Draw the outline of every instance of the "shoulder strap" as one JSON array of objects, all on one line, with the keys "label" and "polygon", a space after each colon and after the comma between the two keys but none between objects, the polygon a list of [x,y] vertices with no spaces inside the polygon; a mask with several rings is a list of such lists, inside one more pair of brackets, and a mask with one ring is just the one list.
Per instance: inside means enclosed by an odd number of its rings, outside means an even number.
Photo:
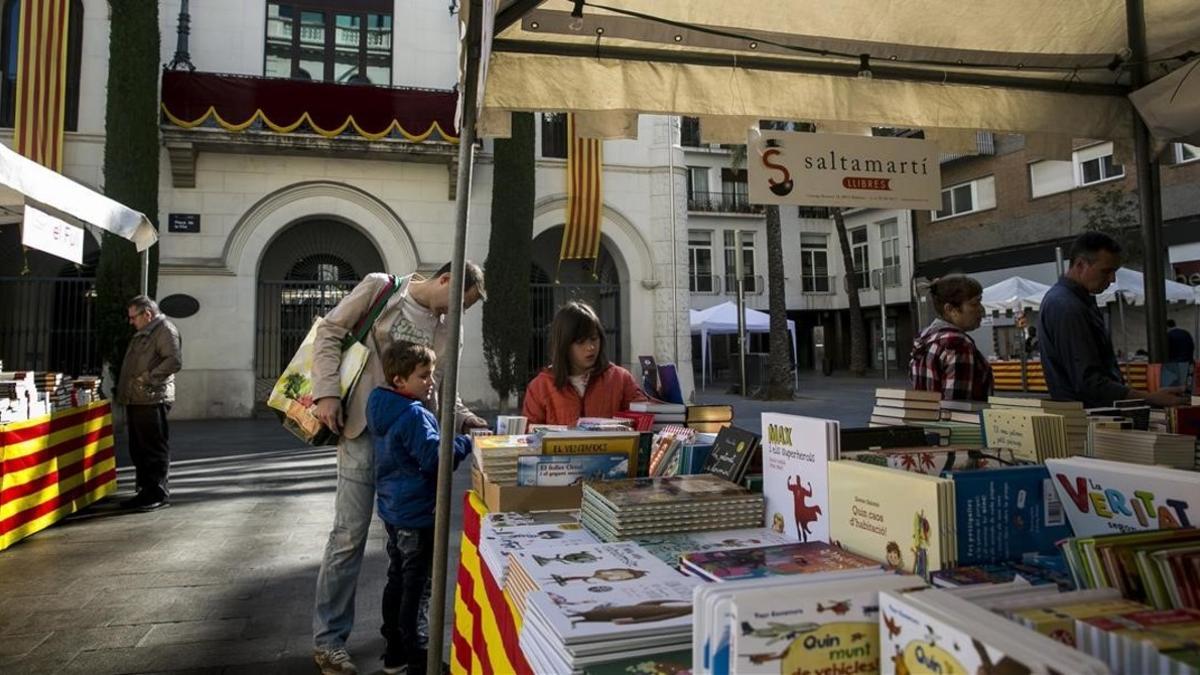
[{"label": "shoulder strap", "polygon": [[387,282],[374,299],[367,312],[359,321],[354,328],[343,340],[343,350],[355,342],[364,343],[369,332],[391,298],[400,289],[400,283],[396,276],[390,274]]}]

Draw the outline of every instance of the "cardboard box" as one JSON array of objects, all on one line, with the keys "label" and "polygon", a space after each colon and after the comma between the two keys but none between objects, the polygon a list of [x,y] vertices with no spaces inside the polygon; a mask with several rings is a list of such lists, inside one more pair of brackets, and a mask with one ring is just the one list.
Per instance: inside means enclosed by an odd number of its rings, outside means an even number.
[{"label": "cardboard box", "polygon": [[580,509],[582,494],[582,485],[555,487],[501,486],[486,480],[477,466],[472,465],[472,487],[483,500],[489,510],[495,512],[518,512],[563,509]]}]

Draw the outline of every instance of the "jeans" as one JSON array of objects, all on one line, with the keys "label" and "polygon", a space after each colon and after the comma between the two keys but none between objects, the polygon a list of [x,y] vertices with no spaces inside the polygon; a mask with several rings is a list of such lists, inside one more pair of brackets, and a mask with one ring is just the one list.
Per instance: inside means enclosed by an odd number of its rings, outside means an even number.
[{"label": "jeans", "polygon": [[369,432],[353,439],[342,439],[337,450],[337,479],[334,524],[327,543],[317,581],[313,626],[315,647],[325,649],[344,648],[353,627],[357,581],[362,565],[366,541],[374,506],[374,451]]},{"label": "jeans", "polygon": [[156,498],[166,499],[169,495],[168,482],[169,462],[169,432],[167,416],[172,404],[129,405],[125,407],[128,435],[128,444],[129,454],[135,468],[136,484],[137,491]]},{"label": "jeans", "polygon": [[386,528],[388,535],[387,552],[389,557],[388,580],[383,594],[381,632],[387,642],[385,665],[407,664],[409,674],[425,672],[426,652],[418,640],[417,629],[421,603],[431,572],[433,528],[408,529],[398,528],[388,524]]}]

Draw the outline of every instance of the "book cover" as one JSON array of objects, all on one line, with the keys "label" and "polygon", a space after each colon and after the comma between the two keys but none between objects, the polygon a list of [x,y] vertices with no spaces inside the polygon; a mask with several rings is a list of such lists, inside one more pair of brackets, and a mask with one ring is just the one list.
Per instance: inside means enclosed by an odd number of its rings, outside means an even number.
[{"label": "book cover", "polygon": [[585,493],[593,493],[602,497],[613,506],[619,509],[627,507],[687,505],[697,503],[724,501],[746,501],[753,497],[752,493],[740,486],[707,474],[700,474],[691,476],[681,476],[638,478],[585,484]]},{"label": "book cover", "polygon": [[667,402],[679,404],[684,404],[683,396],[677,373],[675,364],[664,364],[659,366],[658,370],[660,383],[659,398]]},{"label": "book cover", "polygon": [[836,458],[838,452],[839,424],[835,421],[775,413],[762,413],[763,492],[765,511],[765,525],[781,533],[794,534],[798,541],[829,541],[827,466],[831,457]]},{"label": "book cover", "polygon": [[1083,457],[1047,460],[1046,464],[1075,535],[1083,537],[1120,532],[1186,527],[1194,527],[1194,506],[1200,502],[1200,475],[1192,471],[1140,465]]},{"label": "book cover", "polygon": [[881,673],[886,675],[916,673],[933,673],[961,675],[981,673],[1032,673],[1033,663],[1023,663],[1015,655],[1008,655],[984,642],[990,642],[989,635],[975,635],[977,628],[967,626],[965,621],[959,626],[913,601],[925,593],[905,595],[882,591],[879,595],[879,629],[881,640]]},{"label": "book cover", "polygon": [[958,565],[971,565],[1020,560],[1027,553],[1053,554],[1057,551],[1056,542],[1072,535],[1065,513],[1047,469],[1043,466],[1012,467],[949,472],[945,475],[955,481],[955,504],[957,519]]},{"label": "book cover", "polygon": [[654,357],[650,355],[641,355],[638,358],[642,373],[642,388],[644,392],[653,397],[659,397],[660,386],[658,380],[658,367]]},{"label": "book cover", "polygon": [[924,577],[943,567],[942,551],[943,509],[939,485],[950,481],[925,475],[894,470],[852,461],[838,461],[829,464],[830,493],[829,497],[831,538],[847,550],[883,562],[887,568]]},{"label": "book cover", "polygon": [[689,423],[712,422],[730,422],[733,418],[734,411],[732,405],[709,404],[707,405],[693,405],[687,406],[686,413],[686,421]]},{"label": "book cover", "polygon": [[640,583],[615,586],[601,583],[560,588],[529,593],[525,620],[542,622],[562,643],[567,644],[682,631],[690,631],[692,620],[692,593],[699,581],[680,575],[673,579],[649,583]]},{"label": "book cover", "polygon": [[823,542],[796,543],[737,549],[714,550],[689,553],[682,556],[681,561],[683,567],[699,573],[707,578],[718,581],[732,581],[782,575],[804,574],[852,569],[866,569],[880,567],[878,562]]},{"label": "book cover", "polygon": [[747,548],[767,545],[788,543],[792,540],[767,528],[744,528],[740,529],[701,532],[689,532],[638,536],[634,541],[659,559],[673,566],[678,566],[682,555],[686,553],[723,549]]},{"label": "book cover", "polygon": [[527,579],[542,590],[553,590],[557,588],[582,587],[599,584],[650,583],[678,578],[680,573],[636,543],[628,542],[616,543],[543,546],[510,554],[510,565],[520,565]]},{"label": "book cover", "polygon": [[840,457],[890,468],[936,476],[945,471],[960,469],[973,469],[986,464],[988,460],[972,458],[969,449],[946,446],[932,446],[919,448],[898,448],[864,451],[842,452]]},{"label": "book cover", "polygon": [[703,468],[705,472],[715,475],[735,483],[739,483],[749,467],[753,455],[758,449],[760,435],[737,427],[730,426],[722,429],[718,432],[716,440]]},{"label": "book cover", "polygon": [[566,486],[578,484],[585,480],[611,480],[628,478],[629,458],[627,454],[607,454],[556,456],[540,455],[518,457],[517,486]]},{"label": "book cover", "polygon": [[623,432],[606,431],[600,432],[571,431],[567,432],[548,432],[541,436],[539,450],[542,455],[587,455],[620,453],[629,457],[629,475],[637,475],[638,469],[640,436],[638,432],[629,431]]}]

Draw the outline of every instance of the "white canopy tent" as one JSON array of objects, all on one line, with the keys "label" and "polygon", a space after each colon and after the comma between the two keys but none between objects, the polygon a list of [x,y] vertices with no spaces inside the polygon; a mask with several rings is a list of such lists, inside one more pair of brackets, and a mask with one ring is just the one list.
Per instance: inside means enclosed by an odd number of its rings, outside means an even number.
[{"label": "white canopy tent", "polygon": [[[1105,305],[1116,300],[1119,294],[1126,303],[1134,305],[1144,305],[1146,300],[1143,272],[1123,267],[1118,269],[1115,281],[1103,292],[1096,296],[1097,304]],[[1195,303],[1195,292],[1193,287],[1167,279],[1165,281],[1166,301],[1170,303]]]},{"label": "white canopy tent", "polygon": [[[729,301],[703,310],[691,310],[691,334],[701,336],[702,374],[702,388],[706,388],[706,384],[709,364],[709,344],[711,335],[734,335],[738,333],[738,316],[736,303]],[[770,333],[770,314],[749,308],[745,308],[744,313],[745,329],[747,333]],[[795,321],[788,319],[787,328],[791,338],[792,355],[793,363],[796,363],[796,348]],[[798,375],[794,366],[793,371],[798,381]]]},{"label": "white canopy tent", "polygon": [[1028,309],[1036,310],[1040,304],[1041,297],[1051,286],[1018,276],[1015,276],[984,288],[982,295],[982,303],[985,310],[990,313],[996,312],[1000,313],[1017,312]]}]

